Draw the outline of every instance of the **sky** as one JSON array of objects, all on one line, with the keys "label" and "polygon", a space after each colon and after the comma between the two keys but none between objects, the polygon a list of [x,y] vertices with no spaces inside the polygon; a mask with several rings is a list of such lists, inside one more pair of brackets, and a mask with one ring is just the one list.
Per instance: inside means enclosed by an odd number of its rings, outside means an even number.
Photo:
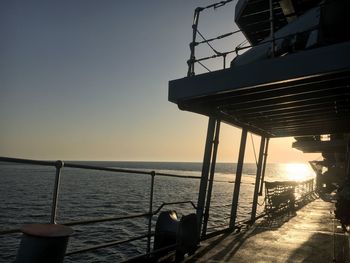
[{"label": "sky", "polygon": [[[120,1],[116,0],[20,0],[1,0],[0,5],[0,128],[0,156],[37,159],[88,160],[169,161],[202,161],[208,119],[204,116],[179,110],[176,105],[167,101],[168,80],[185,77],[187,70],[186,61],[189,57],[189,45],[192,35],[191,26],[194,8],[214,3],[213,1],[175,0]],[[234,3],[213,11],[200,17],[200,31],[209,37],[236,30],[234,22]],[[318,158],[318,154],[304,154],[291,148],[293,138],[270,140],[269,162],[301,162]],[[220,140],[218,161],[236,163],[241,132],[239,128],[223,125]],[[217,44],[218,50],[225,51],[244,41],[243,35],[236,35],[227,42]],[[255,162],[252,139],[249,135],[245,162]],[[254,145],[258,152],[259,136],[253,136]],[[219,69],[220,62],[214,61],[209,66]],[[203,48],[198,55],[213,55]],[[198,73],[204,73],[203,69],[199,69]]]}]

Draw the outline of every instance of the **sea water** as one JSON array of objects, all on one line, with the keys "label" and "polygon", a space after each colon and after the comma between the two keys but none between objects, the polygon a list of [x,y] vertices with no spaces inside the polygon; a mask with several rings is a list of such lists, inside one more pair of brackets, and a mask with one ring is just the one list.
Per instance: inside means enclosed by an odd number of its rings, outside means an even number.
[{"label": "sea water", "polygon": [[[130,214],[147,213],[149,208],[151,176],[147,175],[119,173],[71,168],[62,168],[57,211],[57,222],[61,223],[112,216],[121,216]],[[50,217],[55,171],[53,167],[0,163],[0,230],[19,228],[24,224],[33,223],[49,223]],[[127,239],[140,235],[147,234],[148,218],[139,218],[127,220],[99,223],[73,227],[74,233],[69,240],[68,251],[72,251],[108,242]],[[235,177],[236,165],[227,163],[218,163],[216,167],[215,180],[213,187],[210,215],[208,225],[208,232],[222,229],[227,227],[229,222]],[[196,205],[200,180],[155,176],[153,210],[157,209],[163,202],[193,201]],[[66,257],[64,262],[117,262],[132,256],[145,253],[147,243],[145,239],[129,243]],[[195,176],[199,178],[201,173],[201,163],[149,162],[84,162],[84,164],[118,168],[126,168],[189,176]],[[256,164],[244,164],[236,222],[242,221],[250,218],[255,180]],[[312,170],[305,164],[267,164],[265,180],[271,181],[309,178],[313,176]],[[17,250],[19,246],[21,234],[0,235],[0,262],[14,262]],[[175,210],[179,218],[183,215],[196,212],[190,204],[179,205],[165,206],[162,211]],[[157,216],[153,217],[153,231],[156,222]],[[262,204],[258,209],[258,214],[264,210]],[[262,196],[258,203],[264,202]]]}]

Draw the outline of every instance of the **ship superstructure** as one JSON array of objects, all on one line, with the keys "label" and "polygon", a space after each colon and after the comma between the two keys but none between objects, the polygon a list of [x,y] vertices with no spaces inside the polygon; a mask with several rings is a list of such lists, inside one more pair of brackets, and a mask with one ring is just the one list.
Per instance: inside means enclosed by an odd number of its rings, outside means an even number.
[{"label": "ship superstructure", "polygon": [[[216,153],[220,122],[224,122],[242,129],[241,141],[232,206],[230,227],[234,229],[239,195],[246,141],[248,132],[261,136],[260,152],[257,171],[252,211],[252,221],[255,221],[256,205],[263,182],[269,139],[284,137],[296,137],[294,147],[307,152],[322,152],[324,159],[317,163],[328,167],[327,186],[337,183],[345,196],[349,196],[346,184],[350,177],[349,152],[350,114],[350,31],[346,29],[350,21],[347,11],[350,6],[350,2],[343,0],[328,0],[324,1],[312,0],[278,0],[239,0],[235,9],[235,20],[240,30],[249,42],[248,46],[238,46],[233,51],[219,52],[214,49],[215,55],[201,58],[196,58],[196,47],[201,44],[207,44],[214,40],[220,39],[237,32],[232,32],[215,38],[205,39],[198,30],[198,18],[200,13],[209,8],[218,8],[214,5],[196,9],[194,17],[192,42],[190,46],[191,52],[187,77],[169,81],[169,101],[177,104],[180,109],[208,116],[209,120],[197,214],[202,233],[205,234],[206,220],[211,192],[210,167],[215,167]],[[202,64],[209,58],[224,57],[224,68],[196,76],[195,65]],[[230,67],[226,68],[226,56],[233,53],[237,56],[230,62]],[[317,178],[319,187],[324,176],[323,172]],[[319,138],[328,136],[332,140],[325,142]],[[217,5],[222,6],[232,1],[222,1]],[[197,41],[198,34],[204,41]]]},{"label": "ship superstructure", "polygon": [[[190,262],[295,262],[350,262],[348,227],[350,222],[350,32],[347,28],[350,18],[347,13],[350,8],[350,0],[237,0],[228,0],[195,9],[192,27],[193,33],[186,77],[169,82],[169,101],[177,104],[180,109],[208,116],[208,126],[201,177],[178,175],[138,169],[127,169],[81,164],[0,157],[0,162],[7,162],[51,167],[56,174],[52,196],[50,224],[32,224],[21,229],[6,229],[0,231],[0,236],[23,233],[16,262],[64,262],[62,258],[142,240],[146,241],[146,252],[124,262],[169,262],[173,253],[177,262],[184,260]],[[118,215],[56,223],[61,171],[67,168],[108,172],[119,174],[136,174],[149,177],[150,184],[146,210],[136,214]],[[317,199],[313,179],[301,182],[265,182],[265,211],[258,215],[258,197],[263,195],[264,178],[270,138],[295,137],[294,148],[307,152],[322,152],[323,160],[311,162],[316,172],[316,191],[324,200],[330,197],[328,193],[337,188],[337,197],[329,200],[335,202],[335,214],[344,228],[337,231],[337,224],[330,212],[334,204]],[[241,139],[232,195],[232,201],[229,205],[230,213],[224,229],[208,233],[208,225],[215,172],[216,158],[219,144],[220,126],[222,122],[241,128]],[[65,252],[69,236],[73,233],[69,227],[128,220],[146,218],[146,231],[125,239],[112,240]],[[247,137],[249,132],[261,137],[249,218],[241,222],[237,221]],[[190,200],[182,201],[162,202],[156,209],[154,201],[154,186],[159,177],[200,180],[197,205]],[[223,7],[230,3],[235,3],[235,20],[239,29],[216,37],[205,38],[198,29],[200,13],[208,10]],[[247,45],[240,45],[229,51],[218,51],[209,43],[242,33],[247,39]],[[208,73],[196,74],[195,68],[198,64],[208,69],[204,64],[206,60],[223,58],[223,68]],[[161,211],[165,206],[189,204],[195,212],[184,216],[178,221],[175,211]],[[197,58],[196,48],[200,45],[209,45],[215,55]],[[275,212],[287,214],[287,222],[273,217]],[[236,56],[230,61],[226,61],[232,54]],[[256,226],[263,221],[261,228]]]}]

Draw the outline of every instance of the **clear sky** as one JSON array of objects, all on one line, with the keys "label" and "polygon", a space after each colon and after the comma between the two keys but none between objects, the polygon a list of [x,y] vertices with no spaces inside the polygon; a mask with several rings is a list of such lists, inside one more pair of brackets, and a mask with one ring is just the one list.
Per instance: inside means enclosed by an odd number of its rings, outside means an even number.
[{"label": "clear sky", "polygon": [[[0,128],[0,156],[6,156],[41,159],[86,160],[135,160],[158,161],[202,161],[207,118],[196,114],[180,111],[177,106],[167,101],[168,80],[184,77],[187,69],[186,62],[189,56],[189,43],[191,39],[191,26],[194,7],[212,4],[214,1],[168,0],[136,0],[132,1],[106,0],[62,0],[58,1],[44,0],[1,0],[0,5]],[[220,10],[212,11],[214,16],[204,17],[200,25],[207,34],[234,31],[234,3]],[[269,162],[298,162],[315,158],[319,155],[305,155],[291,148],[292,138],[271,140]],[[240,130],[224,124],[220,144],[219,161],[237,162]],[[250,137],[248,137],[246,161],[253,162],[254,158]],[[242,36],[236,36],[231,43],[239,43],[244,40]],[[259,139],[255,136],[255,148],[259,146]],[[217,46],[224,49],[228,46]]]}]

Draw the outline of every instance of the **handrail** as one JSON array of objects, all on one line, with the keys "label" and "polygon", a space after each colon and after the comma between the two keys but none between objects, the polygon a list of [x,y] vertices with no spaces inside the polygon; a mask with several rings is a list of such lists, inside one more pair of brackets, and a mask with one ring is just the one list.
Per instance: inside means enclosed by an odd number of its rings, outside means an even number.
[{"label": "handrail", "polygon": [[77,221],[67,222],[62,222],[61,224],[68,226],[80,225],[84,225],[88,224],[105,222],[114,221],[116,221],[130,219],[145,217],[147,217],[151,214],[147,213],[143,213],[141,214],[137,214],[121,216],[115,216],[107,217],[99,219],[90,219]]},{"label": "handrail", "polygon": [[91,246],[86,248],[73,251],[69,251],[64,255],[69,256],[80,253],[92,251],[98,249],[105,248],[122,244],[128,243],[134,241],[135,241],[146,238],[148,237],[148,233],[143,235],[132,238],[119,241],[113,241],[105,243],[99,245]]},{"label": "handrail", "polygon": [[[151,255],[153,251],[150,251],[151,239],[154,234],[152,231],[152,217],[158,214],[164,206],[183,204],[190,204],[196,211],[198,207],[190,200],[171,202],[163,202],[157,209],[153,210],[153,193],[154,177],[167,177],[199,180],[200,176],[191,176],[181,175],[151,171],[130,169],[124,169],[98,166],[58,161],[46,161],[16,158],[4,157],[0,157],[0,162],[4,162],[25,164],[56,167],[56,172],[51,211],[51,223],[57,223],[56,218],[56,210],[60,185],[60,180],[61,170],[65,168],[73,168],[91,170],[104,171],[120,173],[130,173],[134,174],[147,175],[151,176],[151,183],[149,209],[148,212],[133,214],[118,216],[109,216],[101,218],[92,218],[83,220],[66,222],[59,222],[60,224],[69,226],[84,225],[96,223],[116,221],[145,217],[148,218],[148,234],[119,241],[113,241],[102,244],[73,251],[67,252],[67,256],[79,253],[87,252],[93,250],[127,243],[142,239],[147,238],[147,251],[145,255]],[[0,230],[0,235],[20,233],[21,229],[15,228],[17,229],[10,229]],[[228,183],[232,181],[213,180],[216,182],[221,182]]]},{"label": "handrail", "polygon": [[[187,179],[201,179],[197,176],[185,176],[163,173],[157,173],[154,171],[136,170],[105,167],[90,165],[70,163],[59,161],[46,161],[16,158],[4,157],[0,157],[0,162],[5,162],[25,164],[56,167],[56,173],[53,194],[53,199],[51,207],[51,218],[50,223],[55,224],[57,223],[56,218],[56,213],[60,184],[60,177],[62,168],[74,168],[92,170],[105,171],[121,173],[128,173],[146,175],[150,175],[152,180],[151,181],[149,211],[145,213],[133,214],[121,216],[111,216],[102,218],[79,220],[81,221],[63,222],[59,223],[67,226],[82,225],[97,223],[130,219],[144,217],[148,217],[148,230],[147,234],[119,241],[113,241],[85,248],[65,253],[68,256],[75,254],[86,252],[102,248],[128,243],[142,239],[147,238],[147,251],[145,255],[151,255],[150,247],[151,243],[151,237],[155,235],[152,232],[152,217],[158,214],[164,206],[170,205],[190,203],[195,210],[196,208],[195,204],[191,201],[164,202],[155,210],[153,210],[153,198],[154,180],[155,176],[171,177]],[[12,229],[0,230],[0,235],[20,233],[20,229]]]},{"label": "handrail", "polygon": [[0,162],[9,162],[13,163],[28,164],[34,165],[47,166],[55,166],[56,164],[56,162],[54,161],[50,161],[36,160],[28,159],[18,158],[4,157],[0,157]]},{"label": "handrail", "polygon": [[[238,52],[244,50],[249,49],[253,47],[261,45],[270,44],[271,46],[271,57],[274,57],[278,40],[281,40],[296,36],[296,35],[313,31],[319,27],[317,26],[310,29],[297,32],[280,37],[275,37],[274,26],[274,21],[272,1],[269,0],[269,8],[263,12],[269,12],[269,19],[253,23],[257,24],[269,22],[270,26],[270,39],[264,40],[258,43],[253,45],[249,45],[241,46],[241,44],[237,45],[233,50],[225,51],[222,52],[218,51],[211,45],[209,43],[216,40],[220,40],[236,34],[242,32],[242,30],[237,30],[206,39],[200,32],[198,29],[199,23],[199,16],[202,11],[208,9],[213,8],[215,9],[234,1],[232,0],[227,1],[223,1],[212,4],[205,7],[197,7],[194,12],[192,27],[192,40],[189,45],[190,47],[190,57],[187,61],[188,69],[187,76],[190,77],[195,75],[195,64],[197,63],[210,72],[212,71],[205,65],[201,62],[208,60],[223,57],[223,68],[226,69],[226,59],[227,55],[234,53],[238,56]],[[213,52],[213,55],[199,58],[195,58],[195,47],[202,44],[207,44]],[[198,34],[202,39],[202,41],[196,41]]]}]

